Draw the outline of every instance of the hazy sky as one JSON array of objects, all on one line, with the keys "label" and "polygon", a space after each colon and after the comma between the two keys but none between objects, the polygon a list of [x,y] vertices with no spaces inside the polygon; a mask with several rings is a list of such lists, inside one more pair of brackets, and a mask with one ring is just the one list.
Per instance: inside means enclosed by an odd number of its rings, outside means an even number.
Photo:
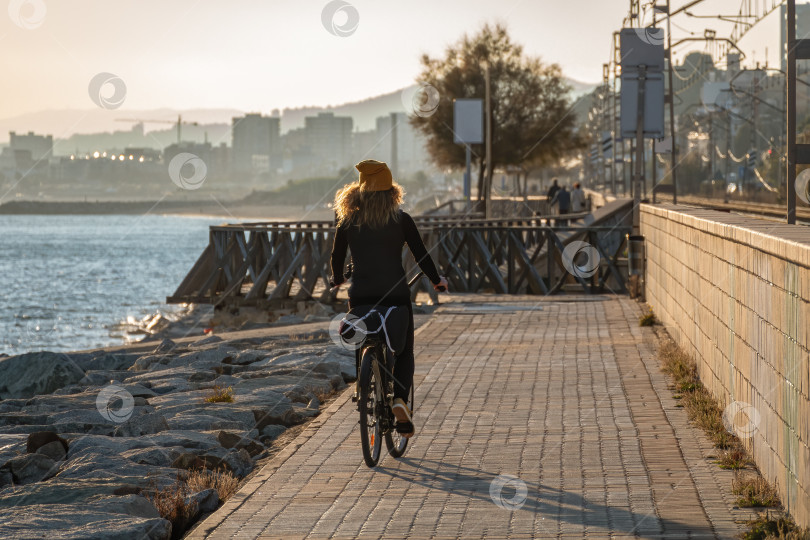
[{"label": "hazy sky", "polygon": [[[99,72],[114,73],[126,83],[126,98],[121,110],[166,107],[181,109],[205,107],[262,111],[293,106],[337,104],[389,92],[412,83],[419,70],[420,53],[438,55],[465,32],[474,31],[485,22],[501,21],[529,53],[561,64],[566,75],[589,83],[601,80],[601,65],[608,60],[612,33],[620,27],[629,5],[628,0],[406,0],[350,0],[360,18],[354,33],[343,38],[329,33],[321,20],[326,0],[240,0],[225,2],[210,0],[10,0],[8,17],[0,15],[0,43],[4,52],[0,57],[0,118],[46,109],[95,107],[88,95],[88,82]],[[750,59],[764,61],[767,46],[771,64],[778,64],[778,10],[741,43]],[[694,13],[737,13],[741,0],[706,0]],[[688,31],[711,26],[724,36],[731,27],[715,20],[680,17],[674,20]],[[346,12],[338,12],[334,20],[339,26],[346,23]],[[673,36],[686,37],[684,30],[674,29]],[[673,0],[674,9],[687,0]],[[690,48],[703,50],[704,44],[693,44]],[[36,27],[24,30],[19,24]]]}]

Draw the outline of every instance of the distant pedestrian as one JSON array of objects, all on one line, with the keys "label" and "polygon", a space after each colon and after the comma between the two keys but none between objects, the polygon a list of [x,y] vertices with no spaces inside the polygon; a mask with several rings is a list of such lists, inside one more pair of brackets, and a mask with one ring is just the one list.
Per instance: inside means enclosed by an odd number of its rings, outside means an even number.
[{"label": "distant pedestrian", "polygon": [[558,184],[558,181],[555,177],[552,181],[552,185],[549,188],[547,194],[547,199],[549,202],[549,204],[551,204],[551,200],[554,198],[555,194],[559,191],[560,187]]},{"label": "distant pedestrian", "polygon": [[570,208],[571,196],[567,190],[565,186],[561,186],[555,194],[550,203],[550,207],[557,203],[558,207],[558,214],[562,215],[568,213]]},{"label": "distant pedestrian", "polygon": [[570,196],[571,200],[571,211],[574,213],[583,212],[586,208],[586,199],[584,191],[581,188],[581,184],[578,182],[574,184],[574,188],[571,192]]}]

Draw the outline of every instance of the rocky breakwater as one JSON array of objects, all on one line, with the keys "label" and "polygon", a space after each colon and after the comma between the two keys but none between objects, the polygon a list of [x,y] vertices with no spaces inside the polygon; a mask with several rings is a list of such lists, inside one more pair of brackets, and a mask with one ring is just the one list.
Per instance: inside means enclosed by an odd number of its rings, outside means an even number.
[{"label": "rocky breakwater", "polygon": [[149,354],[121,351],[66,354],[39,352],[0,358],[0,538],[98,539],[179,538],[187,527],[206,512],[213,511],[260,460],[273,452],[274,440],[288,428],[318,414],[321,400],[355,378],[354,354],[334,345],[325,331],[307,335],[226,340],[214,335],[182,346],[166,339]]}]

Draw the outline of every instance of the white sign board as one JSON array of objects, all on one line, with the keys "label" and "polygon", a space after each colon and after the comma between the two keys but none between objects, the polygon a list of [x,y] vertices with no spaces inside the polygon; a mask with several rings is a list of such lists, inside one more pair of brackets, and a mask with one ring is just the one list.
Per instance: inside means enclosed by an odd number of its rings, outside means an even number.
[{"label": "white sign board", "polygon": [[[646,76],[644,103],[643,137],[659,139],[664,138],[664,83],[663,74],[657,73],[651,73]],[[620,120],[622,136],[626,138],[634,138],[636,134],[639,93],[639,81],[637,73],[622,73],[620,98],[621,108],[621,116]]]},{"label": "white sign board", "polygon": [[454,142],[462,144],[480,144],[484,142],[484,125],[483,103],[483,99],[456,99],[454,102]]}]

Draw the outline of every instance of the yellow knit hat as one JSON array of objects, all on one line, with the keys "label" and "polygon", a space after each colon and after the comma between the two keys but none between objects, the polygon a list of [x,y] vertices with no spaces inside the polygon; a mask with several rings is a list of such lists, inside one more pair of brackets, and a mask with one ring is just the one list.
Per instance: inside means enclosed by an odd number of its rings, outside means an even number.
[{"label": "yellow knit hat", "polygon": [[354,167],[360,172],[359,181],[361,188],[367,191],[383,191],[391,189],[393,185],[393,181],[392,174],[386,163],[374,160],[363,160]]}]

